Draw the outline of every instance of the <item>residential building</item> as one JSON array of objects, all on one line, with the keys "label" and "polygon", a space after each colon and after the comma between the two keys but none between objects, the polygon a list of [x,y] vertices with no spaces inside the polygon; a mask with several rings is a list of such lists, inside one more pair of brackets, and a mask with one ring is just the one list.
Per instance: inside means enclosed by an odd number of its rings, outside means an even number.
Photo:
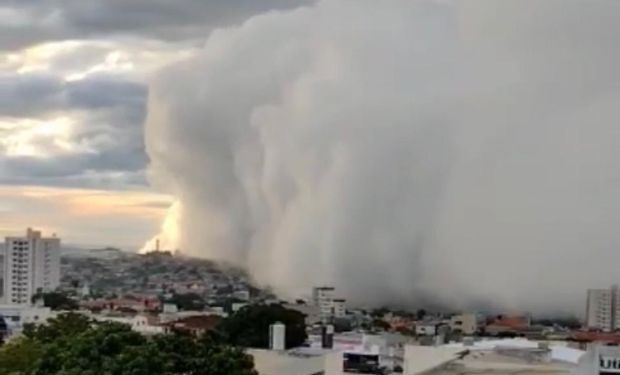
[{"label": "residential building", "polygon": [[329,304],[331,308],[331,303],[335,296],[335,287],[313,287],[312,299],[314,306],[320,306],[323,304]]},{"label": "residential building", "polygon": [[472,313],[466,314],[459,314],[451,317],[450,322],[450,327],[452,331],[459,331],[465,335],[471,335],[475,334],[478,329],[478,319],[477,315]]},{"label": "residential building", "polygon": [[43,238],[40,231],[35,231],[29,228],[25,237],[7,237],[5,241],[4,256],[4,299],[7,304],[16,304],[21,305],[30,304],[33,295],[38,292],[52,291],[60,285],[60,238],[54,236],[50,238]]},{"label": "residential building", "polygon": [[317,287],[313,288],[312,299],[313,305],[318,307],[321,320],[327,322],[336,318],[344,318],[346,315],[346,300],[335,297],[335,288],[323,286],[324,287]]},{"label": "residential building", "polygon": [[485,333],[492,336],[511,335],[524,334],[527,332],[531,333],[533,329],[531,325],[531,318],[529,315],[517,314],[501,314],[489,320],[484,328]]},{"label": "residential building", "polygon": [[344,299],[333,299],[332,303],[333,315],[334,318],[344,318],[346,315],[346,300]]},{"label": "residential building", "polygon": [[424,322],[420,322],[416,323],[415,328],[416,335],[421,336],[435,336],[437,333],[437,327],[438,327],[440,323],[439,322],[429,321],[422,321]]},{"label": "residential building", "polygon": [[246,301],[246,302],[250,300],[250,294],[249,290],[245,289],[243,290],[238,290],[233,292],[233,297],[242,301]]},{"label": "residential building", "polygon": [[595,329],[610,332],[620,328],[620,292],[617,286],[615,285],[607,289],[592,289],[588,290],[587,295],[586,320],[586,327],[590,329]]},{"label": "residential building", "polygon": [[29,323],[38,324],[43,323],[57,314],[47,307],[33,307],[25,305],[9,304],[11,305],[0,305],[0,316],[4,318],[7,328],[6,326],[9,335],[18,334],[21,332],[24,324]]},{"label": "residential building", "polygon": [[97,314],[87,315],[97,321],[101,321],[114,322],[129,325],[135,331],[145,335],[160,334],[166,333],[166,327],[157,316],[149,314],[125,314],[117,315]]},{"label": "residential building", "polygon": [[214,331],[223,318],[216,315],[195,315],[184,317],[174,321],[165,323],[165,331],[168,333],[176,331],[179,332],[183,332],[191,334],[195,336],[201,336],[208,332]]},{"label": "residential building", "polygon": [[236,312],[249,305],[247,302],[236,302],[231,304],[231,310],[233,313]]}]

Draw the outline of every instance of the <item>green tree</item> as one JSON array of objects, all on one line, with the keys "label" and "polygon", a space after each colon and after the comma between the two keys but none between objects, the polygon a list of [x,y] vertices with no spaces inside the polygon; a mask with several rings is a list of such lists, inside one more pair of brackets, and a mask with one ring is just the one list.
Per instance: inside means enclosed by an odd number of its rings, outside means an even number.
[{"label": "green tree", "polygon": [[370,315],[374,318],[380,318],[384,316],[386,314],[390,312],[390,310],[386,307],[380,307],[382,308],[378,308],[371,311]]},{"label": "green tree", "polygon": [[168,302],[176,304],[179,310],[192,311],[199,311],[204,309],[205,303],[201,296],[195,293],[187,293],[183,294],[174,294],[172,298]]},{"label": "green tree", "polygon": [[146,338],[136,332],[131,330],[130,326],[124,324],[108,322],[99,323],[76,335],[62,337],[48,342],[38,363],[38,366],[33,375],[55,374],[59,373],[68,375],[89,374],[125,374],[127,368],[139,359],[134,357],[141,353],[141,347],[146,344]]},{"label": "green tree", "polygon": [[274,323],[279,322],[286,326],[285,334],[286,332],[285,344],[287,348],[299,346],[303,344],[307,337],[305,326],[305,315],[295,310],[287,309],[280,305],[276,304],[267,305],[263,304],[246,306],[231,316],[223,320],[218,327],[218,332],[226,343],[233,345],[244,347],[265,348],[269,348],[269,326]]},{"label": "green tree", "polygon": [[389,323],[381,319],[374,319],[372,322],[372,327],[377,329],[385,331],[389,331],[391,327]]},{"label": "green tree", "polygon": [[23,337],[11,341],[0,348],[0,374],[15,375],[24,375],[34,369],[34,365],[40,356],[42,349],[41,345],[37,342],[28,338]]},{"label": "green tree", "polygon": [[38,325],[30,324],[25,324],[23,332],[24,336],[42,343],[47,343],[66,337],[72,337],[86,331],[91,328],[92,322],[89,318],[82,314],[70,312],[58,315],[57,317],[48,319],[47,323]]},{"label": "green tree", "polygon": [[77,302],[73,299],[69,297],[64,293],[60,292],[48,292],[46,293],[37,293],[32,296],[32,302],[35,303],[38,299],[42,298],[45,307],[49,307],[53,310],[77,310],[79,307]]},{"label": "green tree", "polygon": [[427,315],[427,311],[424,309],[418,309],[416,312],[416,316],[417,320],[421,320],[425,318]]},{"label": "green tree", "polygon": [[246,354],[240,349],[223,344],[207,336],[199,338],[182,334],[162,335],[147,338],[132,330],[129,325],[110,322],[95,322],[78,314],[70,313],[61,315],[40,326],[27,326],[24,337],[11,342],[0,349],[0,375],[139,375],[256,375],[252,357]]}]

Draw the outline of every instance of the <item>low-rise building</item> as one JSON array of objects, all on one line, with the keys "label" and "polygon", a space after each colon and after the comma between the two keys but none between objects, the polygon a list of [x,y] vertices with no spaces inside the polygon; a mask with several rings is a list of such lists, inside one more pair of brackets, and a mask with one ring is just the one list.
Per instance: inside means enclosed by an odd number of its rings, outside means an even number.
[{"label": "low-rise building", "polygon": [[525,332],[529,330],[531,321],[530,317],[525,315],[498,315],[486,325],[484,329],[487,334],[497,336],[503,336],[516,335],[521,332]]},{"label": "low-rise building", "polygon": [[233,297],[242,301],[246,301],[246,302],[250,300],[250,294],[249,290],[245,289],[241,289],[243,290],[238,290],[233,292]]},{"label": "low-rise building", "polygon": [[466,314],[461,314],[455,315],[450,318],[450,327],[453,332],[459,332],[465,335],[471,335],[475,334],[478,330],[478,315],[471,313]]},{"label": "low-rise building", "polygon": [[238,311],[242,309],[243,307],[248,306],[248,303],[246,302],[235,302],[231,304],[231,310],[233,313]]},{"label": "low-rise building", "polygon": [[21,332],[24,324],[29,323],[40,324],[45,322],[50,318],[55,317],[57,314],[47,307],[40,307],[24,305],[17,305],[9,304],[7,305],[0,305],[0,316],[4,317],[7,327],[8,335],[17,334]]},{"label": "low-rise building", "polygon": [[128,325],[135,331],[145,335],[158,334],[162,334],[166,332],[164,327],[157,316],[149,314],[117,314],[93,314],[89,316],[94,320],[104,322],[114,322]]},{"label": "low-rise building", "polygon": [[416,335],[421,336],[435,336],[438,332],[438,327],[443,323],[436,321],[418,321],[415,325],[415,331]]},{"label": "low-rise building", "polygon": [[173,331],[177,331],[189,333],[195,336],[200,336],[210,331],[213,331],[222,320],[221,316],[213,315],[195,315],[169,322],[164,324],[165,330],[168,333]]}]

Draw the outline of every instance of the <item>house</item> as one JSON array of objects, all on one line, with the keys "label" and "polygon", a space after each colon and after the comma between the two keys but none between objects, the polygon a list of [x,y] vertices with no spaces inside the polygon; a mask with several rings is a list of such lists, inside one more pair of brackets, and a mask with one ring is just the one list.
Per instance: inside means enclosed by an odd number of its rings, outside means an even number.
[{"label": "house", "polygon": [[200,336],[210,331],[213,331],[222,320],[221,316],[213,315],[197,315],[186,317],[172,322],[164,323],[166,333],[175,331],[186,332],[196,336]]},{"label": "house", "polygon": [[476,333],[478,329],[478,318],[476,314],[470,313],[468,314],[460,314],[452,316],[449,323],[450,327],[453,332],[459,332],[465,335],[472,335]]}]

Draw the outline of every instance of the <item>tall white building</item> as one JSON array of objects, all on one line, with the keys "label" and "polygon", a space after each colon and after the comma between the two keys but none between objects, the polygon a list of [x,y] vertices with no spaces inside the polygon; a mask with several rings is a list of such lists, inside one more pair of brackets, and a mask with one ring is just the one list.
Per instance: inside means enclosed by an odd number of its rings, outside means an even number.
[{"label": "tall white building", "polygon": [[324,323],[335,318],[343,318],[346,314],[346,301],[343,299],[335,298],[335,287],[327,287],[317,287],[313,288],[313,304],[319,308],[320,318]]},{"label": "tall white building", "polygon": [[335,287],[314,287],[312,295],[313,304],[319,308],[319,314],[321,321],[325,322],[331,318],[333,309],[333,301],[335,293]]},{"label": "tall white building", "polygon": [[601,330],[610,332],[620,328],[620,291],[616,285],[608,289],[590,289],[587,294],[586,325],[588,328]]},{"label": "tall white building", "polygon": [[51,291],[57,288],[60,282],[60,239],[54,236],[50,238],[41,238],[41,232],[28,229],[25,237],[9,237],[5,238],[4,261],[4,303],[22,305],[31,303],[32,295],[40,291]]},{"label": "tall white building", "polygon": [[332,304],[333,310],[333,314],[334,318],[344,318],[346,315],[346,300],[344,299],[339,298],[337,299],[333,299]]}]

